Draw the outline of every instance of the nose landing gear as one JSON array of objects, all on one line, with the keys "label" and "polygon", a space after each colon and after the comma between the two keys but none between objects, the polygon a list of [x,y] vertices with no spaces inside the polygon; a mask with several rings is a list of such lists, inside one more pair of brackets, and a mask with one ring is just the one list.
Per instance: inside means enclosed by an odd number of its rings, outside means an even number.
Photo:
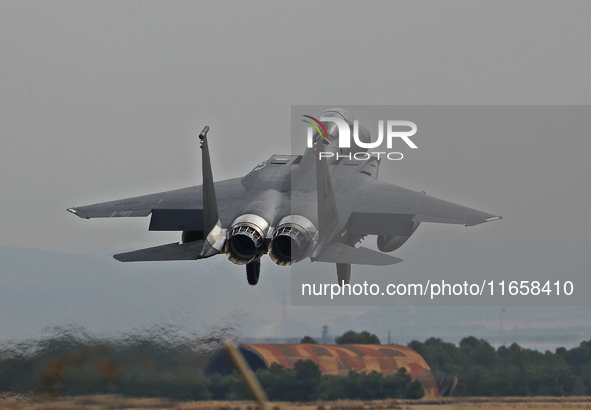
[{"label": "nose landing gear", "polygon": [[259,279],[260,273],[261,263],[260,258],[251,262],[246,265],[247,280],[249,284],[249,285],[253,286],[257,284]]},{"label": "nose landing gear", "polygon": [[346,285],[350,283],[351,273],[351,264],[339,263],[336,264],[337,268],[337,272],[338,284],[343,287],[343,283]]}]

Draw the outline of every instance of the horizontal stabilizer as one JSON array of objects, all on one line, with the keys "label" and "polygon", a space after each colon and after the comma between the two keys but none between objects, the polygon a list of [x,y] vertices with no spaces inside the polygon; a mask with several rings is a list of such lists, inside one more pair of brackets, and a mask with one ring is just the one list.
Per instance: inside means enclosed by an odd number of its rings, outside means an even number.
[{"label": "horizontal stabilizer", "polygon": [[403,261],[403,260],[377,251],[362,247],[357,248],[341,243],[334,243],[326,248],[316,260],[320,262],[326,262],[350,264],[381,266],[392,265]]},{"label": "horizontal stabilizer", "polygon": [[204,240],[197,240],[199,241],[190,242],[182,244],[176,243],[167,244],[114,255],[115,259],[121,262],[154,261],[194,260],[200,259],[200,255],[203,245]]}]

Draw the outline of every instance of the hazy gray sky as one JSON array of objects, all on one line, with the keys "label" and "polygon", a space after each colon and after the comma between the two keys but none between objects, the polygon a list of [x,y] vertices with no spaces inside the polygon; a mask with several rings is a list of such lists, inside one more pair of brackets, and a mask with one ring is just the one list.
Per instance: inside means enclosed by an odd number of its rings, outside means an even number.
[{"label": "hazy gray sky", "polygon": [[[147,232],[148,219],[80,220],[64,210],[69,207],[176,188],[201,183],[197,134],[204,125],[209,125],[214,178],[224,179],[243,174],[271,154],[290,152],[290,109],[292,104],[346,105],[457,104],[577,105],[591,103],[591,32],[588,27],[591,3],[576,1],[535,1],[271,2],[164,2],[0,1],[0,171],[2,191],[0,198],[0,246],[13,246],[68,253],[100,252],[104,256],[116,249],[131,249],[179,240],[177,234]],[[500,135],[498,145],[477,135],[470,143],[448,131],[443,140],[421,145],[415,161],[398,166],[389,164],[381,173],[385,180],[506,217],[503,221],[469,229],[433,225],[418,230],[414,241],[459,239],[489,241],[588,237],[591,221],[588,217],[591,140],[588,135],[562,135],[558,126],[556,135]],[[369,309],[324,311],[317,317],[324,323],[337,315],[345,327],[348,315],[370,315]],[[251,331],[267,335],[279,333],[269,318]],[[26,326],[33,314],[13,323],[14,329]],[[204,269],[215,269],[218,263],[204,261]],[[162,317],[172,314],[162,302]],[[23,299],[33,301],[34,293],[23,293]],[[434,155],[434,148],[445,150],[445,156]],[[491,323],[497,320],[496,312],[490,314]],[[32,313],[43,306],[31,304]],[[64,317],[73,310],[62,307]],[[71,309],[84,306],[73,301]],[[486,159],[483,148],[492,154]]]},{"label": "hazy gray sky", "polygon": [[[591,103],[591,61],[588,17],[591,6],[583,2],[290,2],[6,2],[0,2],[0,105],[0,173],[2,180],[0,245],[22,246],[62,252],[89,252],[113,247],[155,244],[177,239],[175,234],[146,232],[147,220],[80,221],[64,211],[69,207],[201,183],[196,133],[206,124],[211,126],[211,146],[215,179],[224,179],[245,173],[268,155],[289,151],[290,105],[297,104],[586,104]],[[589,199],[587,176],[591,170],[585,154],[591,150],[588,135],[565,138],[558,163],[551,160],[556,141],[537,141],[535,136],[513,136],[517,148],[550,156],[547,164],[534,164],[518,155],[500,169],[497,162],[471,163],[469,149],[477,153],[483,141],[460,151],[457,142],[445,140],[450,154],[435,162],[418,157],[415,163],[422,173],[409,166],[389,169],[393,182],[459,202],[474,199],[466,205],[485,205],[486,211],[503,213],[511,225],[511,205],[519,192],[526,197],[532,191],[553,188],[538,206],[551,206],[562,215],[543,214],[548,220],[572,213],[571,207]],[[563,225],[560,236],[586,236],[577,222],[582,215]],[[496,239],[507,235],[501,223],[471,234]],[[433,226],[429,238],[444,238],[449,232]],[[501,174],[496,187],[487,182],[492,171]],[[467,174],[461,185],[445,183]],[[531,227],[545,222],[530,220]],[[519,231],[527,237],[527,225]],[[527,172],[533,166],[541,172]]]},{"label": "hazy gray sky", "polygon": [[[564,345],[572,346],[590,338],[589,307],[507,306],[373,306],[351,307],[332,306],[316,307],[289,305],[290,285],[290,269],[278,267],[265,258],[260,283],[253,288],[246,283],[243,267],[233,265],[220,256],[201,263],[180,262],[137,264],[120,264],[106,254],[60,254],[28,249],[3,247],[0,252],[0,343],[7,339],[39,336],[46,327],[76,325],[101,335],[133,331],[137,332],[157,326],[172,326],[184,333],[208,334],[212,329],[227,328],[231,335],[258,337],[301,337],[306,334],[319,338],[324,324],[329,326],[331,335],[339,335],[350,329],[374,332],[384,343],[391,329],[393,342],[404,343],[414,339],[424,340],[429,337],[439,337],[455,342],[468,335],[483,337],[494,343],[519,341],[521,345],[548,348]],[[411,246],[402,253],[406,261],[393,271],[387,268],[381,273],[394,281],[416,271],[416,265],[436,271],[441,277],[449,278],[455,273],[441,256],[440,241],[424,241],[419,248]],[[559,244],[537,243],[543,253],[568,252],[569,244],[559,240]],[[509,264],[524,267],[517,251],[504,254]],[[354,279],[368,279],[362,267],[355,267]],[[465,244],[451,240],[449,248],[465,249]],[[488,252],[471,244],[478,257]],[[565,269],[577,268],[576,262],[569,262]],[[499,332],[502,315],[504,333]],[[324,275],[326,269],[320,269],[319,274]],[[424,255],[419,259],[412,254]]]}]

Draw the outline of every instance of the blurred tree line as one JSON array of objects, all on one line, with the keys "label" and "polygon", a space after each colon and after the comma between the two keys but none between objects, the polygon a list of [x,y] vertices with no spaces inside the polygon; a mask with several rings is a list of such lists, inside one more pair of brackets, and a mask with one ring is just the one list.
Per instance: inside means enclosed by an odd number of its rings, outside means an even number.
[{"label": "blurred tree line", "polygon": [[[356,332],[352,330],[349,330],[342,335],[335,338],[335,344],[381,344],[379,338],[374,334],[369,333],[368,331]],[[306,335],[300,340],[300,344],[317,344],[317,341],[311,337]]]},{"label": "blurred tree line", "polygon": [[[40,340],[36,340],[0,347],[0,392],[40,392],[52,396],[110,393],[146,397],[166,397],[181,400],[199,400],[218,399],[222,400],[245,399],[250,398],[237,374],[203,376],[202,371],[207,361],[219,348],[227,335],[205,339],[183,336],[168,329],[157,328],[117,338],[99,339],[88,334],[81,328],[75,328],[57,329],[53,335]],[[270,400],[297,401],[344,399],[419,398],[425,394],[420,382],[413,380],[403,368],[396,375],[386,376],[374,371],[368,374],[352,371],[348,376],[322,375],[319,366],[311,360],[300,361],[291,370],[275,364],[269,370],[257,370],[256,374]]]},{"label": "blurred tree line", "polygon": [[[218,349],[226,334],[210,335],[205,339],[161,328],[123,335],[117,338],[96,338],[80,328],[59,329],[45,338],[0,346],[0,392],[43,392],[49,395],[72,395],[96,393],[115,393],[132,396],[153,397],[167,397],[184,400],[227,399],[245,399],[247,395],[237,375],[204,377],[201,372],[207,361]],[[555,353],[525,349],[516,344],[496,349],[484,340],[468,336],[457,345],[434,338],[422,342],[414,341],[408,345],[423,356],[436,376],[451,375],[459,378],[457,394],[468,396],[591,395],[591,340],[573,349],[558,348]],[[348,376],[322,375],[317,365],[311,361],[299,361],[292,370],[274,364],[269,370],[257,370],[257,376],[271,400],[299,401],[345,399],[419,398],[425,395],[420,383],[412,380],[404,369],[394,375],[386,376],[376,372],[366,373],[350,372]],[[367,332],[356,333],[349,330],[339,340],[353,340],[357,343],[375,343],[377,338]],[[310,337],[307,342],[314,343]]]},{"label": "blurred tree line", "polygon": [[579,347],[568,350],[562,347],[555,350],[555,354],[549,351],[541,352],[520,347],[517,343],[496,349],[483,339],[478,339],[471,336],[461,340],[459,344],[447,343],[438,338],[430,338],[424,342],[414,341],[407,345],[423,356],[435,376],[458,376],[459,382],[454,395],[475,396],[548,396],[587,395],[591,394],[591,341],[582,342]]},{"label": "blurred tree line", "polygon": [[[272,364],[269,370],[258,369],[255,373],[270,400],[279,401],[304,401],[350,399],[359,399],[366,400],[392,398],[399,398],[418,399],[423,397],[425,393],[420,381],[412,379],[402,367],[396,375],[385,376],[375,370],[370,373],[351,371],[348,376],[330,375],[322,375],[319,366],[311,360],[298,360],[291,370],[277,364]],[[206,379],[206,383],[212,394],[210,398],[216,400],[224,400],[230,398],[245,399],[249,398],[238,376],[234,374],[229,376],[213,375]]]}]

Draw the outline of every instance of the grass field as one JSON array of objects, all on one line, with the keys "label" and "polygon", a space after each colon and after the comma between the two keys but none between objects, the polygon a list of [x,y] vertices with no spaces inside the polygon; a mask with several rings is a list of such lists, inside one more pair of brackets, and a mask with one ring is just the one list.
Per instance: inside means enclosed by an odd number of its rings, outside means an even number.
[{"label": "grass field", "polygon": [[[447,410],[462,409],[504,410],[515,409],[523,410],[532,409],[591,409],[591,397],[572,397],[566,398],[544,397],[526,398],[461,398],[413,400],[353,401],[346,400],[342,401],[307,403],[269,403],[269,410],[384,410],[391,409],[434,410],[443,409]],[[256,406],[251,402],[215,401],[181,402],[158,398],[132,398],[113,395],[93,395],[50,399],[38,397],[22,396],[0,397],[0,409],[27,410],[76,409],[90,409],[95,410],[118,409],[124,410],[133,409],[224,410],[255,410]]]}]

